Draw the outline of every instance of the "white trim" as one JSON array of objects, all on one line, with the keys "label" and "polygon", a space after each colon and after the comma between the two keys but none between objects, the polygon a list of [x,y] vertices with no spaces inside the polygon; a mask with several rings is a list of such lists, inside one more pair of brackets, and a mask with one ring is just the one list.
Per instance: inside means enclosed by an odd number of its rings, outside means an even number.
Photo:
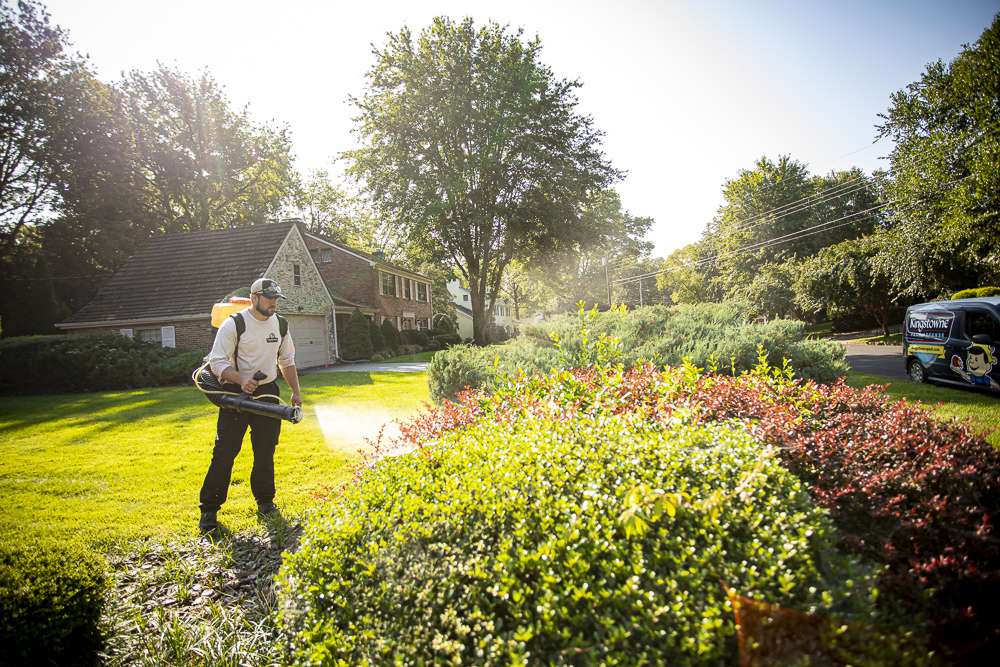
[{"label": "white trim", "polygon": [[61,329],[72,329],[102,327],[120,327],[133,324],[140,324],[159,323],[175,321],[188,321],[204,319],[210,321],[212,317],[210,313],[195,315],[167,316],[127,319],[63,323],[56,323],[54,326]]}]

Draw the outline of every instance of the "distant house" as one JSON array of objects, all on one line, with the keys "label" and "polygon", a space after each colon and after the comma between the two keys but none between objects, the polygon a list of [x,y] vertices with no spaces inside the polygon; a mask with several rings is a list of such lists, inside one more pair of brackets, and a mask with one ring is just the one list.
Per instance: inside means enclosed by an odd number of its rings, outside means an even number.
[{"label": "distant house", "polygon": [[432,284],[428,277],[385,261],[381,253],[369,254],[332,240],[306,232],[306,242],[315,263],[337,301],[336,316],[338,328],[342,331],[354,307],[379,324],[388,319],[400,330],[418,329],[425,330],[432,328]]},{"label": "distant house", "polygon": [[[89,304],[56,327],[68,332],[112,331],[162,345],[209,351],[215,334],[210,321],[212,305],[241,290],[247,290],[254,279],[265,275],[276,280],[288,298],[279,302],[278,312],[288,318],[296,349],[296,364],[300,369],[332,363],[339,358],[338,328],[356,307],[370,317],[381,319],[399,317],[401,326],[431,319],[430,304],[409,304],[407,299],[372,294],[361,287],[378,284],[384,264],[355,250],[309,234],[300,222],[284,222],[233,229],[163,235],[152,238],[114,274]],[[428,278],[385,264],[386,273],[424,284],[424,288],[409,287],[409,294],[430,294]],[[330,254],[322,251],[336,246],[339,252]]]},{"label": "distant house", "polygon": [[[458,333],[464,339],[473,337],[473,316],[471,306],[470,290],[461,284],[458,279],[447,282],[447,287],[455,305],[458,324]],[[494,313],[494,324],[503,327],[509,334],[514,328],[513,310],[503,298],[496,298]]]}]

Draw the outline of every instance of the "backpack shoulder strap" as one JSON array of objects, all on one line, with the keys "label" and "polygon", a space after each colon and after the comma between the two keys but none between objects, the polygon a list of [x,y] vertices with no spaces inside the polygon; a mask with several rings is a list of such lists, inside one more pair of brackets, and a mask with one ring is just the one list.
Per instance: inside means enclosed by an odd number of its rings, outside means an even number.
[{"label": "backpack shoulder strap", "polygon": [[282,315],[276,314],[279,326],[280,335],[282,339],[287,335],[288,329],[288,321]]},{"label": "backpack shoulder strap", "polygon": [[241,312],[238,312],[231,315],[230,317],[234,322],[236,329],[236,343],[234,349],[234,355],[233,359],[234,363],[234,367],[238,370],[238,350],[240,338],[246,329],[246,322]]}]

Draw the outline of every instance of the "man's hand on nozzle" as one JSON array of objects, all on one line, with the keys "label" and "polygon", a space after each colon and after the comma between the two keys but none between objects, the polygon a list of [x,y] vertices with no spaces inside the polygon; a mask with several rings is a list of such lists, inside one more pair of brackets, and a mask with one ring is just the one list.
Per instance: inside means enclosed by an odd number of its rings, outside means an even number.
[{"label": "man's hand on nozzle", "polygon": [[242,387],[243,391],[248,394],[252,394],[256,390],[259,385],[258,380],[252,378],[243,382]]},{"label": "man's hand on nozzle", "polygon": [[302,401],[301,396],[299,392],[293,392],[290,399],[292,406],[302,406]]}]

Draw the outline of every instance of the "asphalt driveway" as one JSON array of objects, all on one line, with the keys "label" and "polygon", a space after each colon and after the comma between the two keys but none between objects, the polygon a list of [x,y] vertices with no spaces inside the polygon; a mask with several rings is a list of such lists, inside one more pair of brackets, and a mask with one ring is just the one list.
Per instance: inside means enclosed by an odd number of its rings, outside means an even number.
[{"label": "asphalt driveway", "polygon": [[903,360],[901,346],[886,346],[846,343],[846,360],[852,371],[891,378],[907,378]]}]

